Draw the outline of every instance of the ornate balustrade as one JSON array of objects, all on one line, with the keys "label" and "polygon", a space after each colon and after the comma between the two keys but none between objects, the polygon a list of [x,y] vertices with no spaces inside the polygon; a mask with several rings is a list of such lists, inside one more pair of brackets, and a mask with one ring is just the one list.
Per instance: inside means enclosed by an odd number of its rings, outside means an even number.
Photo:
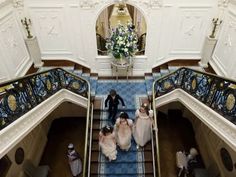
[{"label": "ornate balustrade", "polygon": [[186,68],[180,68],[174,72],[162,78],[155,81],[154,86],[154,94],[156,98],[165,94],[175,89],[179,88],[183,90],[191,95],[218,113],[228,120],[235,124],[236,124],[236,82],[228,79],[211,74],[206,73]]},{"label": "ornate balustrade", "polygon": [[29,111],[48,98],[57,92],[62,89],[66,89],[71,91],[84,97],[88,98],[89,88],[89,83],[85,80],[62,69],[57,68],[43,72],[31,75],[15,80],[4,83],[0,85],[0,130],[7,126]]}]

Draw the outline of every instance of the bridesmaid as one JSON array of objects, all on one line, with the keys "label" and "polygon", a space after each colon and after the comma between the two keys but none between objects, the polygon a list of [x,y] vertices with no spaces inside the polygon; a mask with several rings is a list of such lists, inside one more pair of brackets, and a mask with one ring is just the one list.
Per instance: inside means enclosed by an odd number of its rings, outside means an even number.
[{"label": "bridesmaid", "polygon": [[132,131],[133,121],[131,120],[126,112],[121,112],[120,116],[119,117],[116,121],[115,128],[117,143],[120,148],[120,149],[128,151],[131,146]]},{"label": "bridesmaid", "polygon": [[109,161],[116,160],[117,156],[116,144],[115,135],[114,130],[113,132],[113,127],[106,125],[107,126],[103,127],[99,133],[99,144],[101,148],[102,152],[109,160]]},{"label": "bridesmaid", "polygon": [[153,122],[153,111],[149,109],[148,105],[147,103],[143,103],[140,107],[141,108],[137,109],[135,113],[135,117],[136,117],[134,126],[133,131],[133,135],[137,145],[137,149],[139,149],[139,146],[143,147],[147,142],[151,140],[151,133]]}]

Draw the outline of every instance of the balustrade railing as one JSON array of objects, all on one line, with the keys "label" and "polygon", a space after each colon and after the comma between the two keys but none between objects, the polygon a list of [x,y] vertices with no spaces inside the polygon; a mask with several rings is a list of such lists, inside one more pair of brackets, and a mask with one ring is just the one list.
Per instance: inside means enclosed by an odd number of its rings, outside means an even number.
[{"label": "balustrade railing", "polygon": [[154,88],[153,92],[154,94],[154,98],[161,96],[175,89],[180,88],[194,97],[233,123],[236,124],[236,83],[235,81],[218,76],[215,75],[193,70],[188,68],[180,68],[174,72],[159,79],[154,82]]},{"label": "balustrade railing", "polygon": [[[89,82],[79,77],[60,68],[56,68],[51,70],[26,76],[21,78],[4,83],[0,84],[0,130],[1,130],[9,125],[26,113],[60,90],[65,89],[70,90],[70,91],[88,99],[87,116],[87,123],[90,115],[90,86]],[[83,166],[83,177],[85,177],[87,170],[87,155],[88,147],[87,149],[88,139],[88,123],[86,126],[85,142]]]},{"label": "balustrade railing", "polygon": [[84,97],[88,98],[89,94],[89,83],[85,80],[62,69],[58,68],[43,72],[34,74],[4,83],[0,84],[0,130],[7,126],[29,111],[61,89],[67,89],[71,91]]},{"label": "balustrade railing", "polygon": [[[218,76],[212,74],[194,70],[187,68],[183,67],[161,78],[154,81],[153,86],[153,97],[154,117],[155,125],[157,122],[157,114],[155,109],[156,105],[155,99],[176,89],[181,89],[194,97],[207,106],[215,111],[234,124],[236,124],[236,83],[235,81]],[[156,149],[158,165],[158,177],[161,177],[160,163],[159,148],[158,139],[158,135],[156,134],[157,141],[156,142]]]}]

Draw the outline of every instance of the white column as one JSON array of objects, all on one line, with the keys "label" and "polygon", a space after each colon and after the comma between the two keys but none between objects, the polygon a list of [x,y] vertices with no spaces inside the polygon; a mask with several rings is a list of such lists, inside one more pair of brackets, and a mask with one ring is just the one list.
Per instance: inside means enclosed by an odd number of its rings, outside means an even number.
[{"label": "white column", "polygon": [[200,66],[204,68],[207,68],[208,67],[208,63],[210,60],[214,49],[216,44],[217,40],[216,38],[209,38],[208,35],[205,39],[202,51],[201,57],[201,61],[199,63]]},{"label": "white column", "polygon": [[25,39],[25,42],[28,49],[28,51],[30,55],[31,60],[33,61],[34,65],[35,68],[39,68],[43,66],[44,63],[42,62],[41,58],[41,54],[37,39],[37,37],[32,37],[34,38],[29,38]]}]

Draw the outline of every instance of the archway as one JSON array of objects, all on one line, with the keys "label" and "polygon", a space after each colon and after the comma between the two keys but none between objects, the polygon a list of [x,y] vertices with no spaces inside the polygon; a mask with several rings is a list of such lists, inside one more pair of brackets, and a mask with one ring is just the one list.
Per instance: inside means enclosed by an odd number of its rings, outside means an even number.
[{"label": "archway", "polygon": [[112,4],[104,9],[103,10],[99,15],[96,21],[96,35],[97,47],[98,55],[107,55],[106,43],[106,39],[110,36],[110,32],[111,30],[116,28],[118,24],[127,25],[127,23],[132,23],[135,27],[135,32],[137,33],[138,37],[138,41],[137,45],[138,51],[135,55],[144,55],[145,53],[146,39],[147,26],[146,21],[144,16],[140,10],[134,6],[126,3],[114,3],[116,4]]}]

